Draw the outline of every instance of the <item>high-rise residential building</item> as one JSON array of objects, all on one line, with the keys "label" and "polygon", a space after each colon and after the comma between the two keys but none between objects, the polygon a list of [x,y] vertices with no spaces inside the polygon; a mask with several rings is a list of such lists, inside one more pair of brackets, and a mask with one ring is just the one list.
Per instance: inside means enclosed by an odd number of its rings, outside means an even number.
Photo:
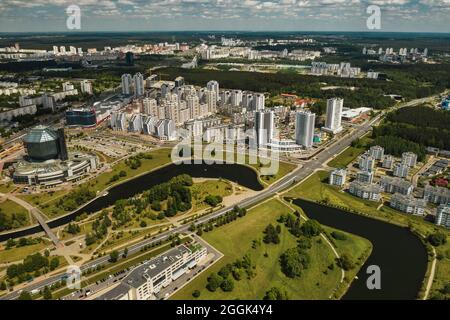
[{"label": "high-rise residential building", "polygon": [[231,103],[231,92],[227,90],[226,91],[222,91],[220,95],[220,102],[221,106],[223,106],[227,105]]},{"label": "high-rise residential building", "polygon": [[372,146],[369,151],[369,153],[374,159],[379,160],[383,160],[384,154],[384,148],[380,146],[376,145],[378,146]]},{"label": "high-rise residential building", "polygon": [[417,156],[415,153],[411,152],[406,152],[402,153],[402,163],[410,167],[414,167],[416,165],[417,161]]},{"label": "high-rise residential building", "polygon": [[110,124],[112,129],[116,131],[125,131],[126,129],[126,117],[125,113],[119,112],[113,112],[111,113]]},{"label": "high-rise residential building", "polygon": [[164,98],[171,93],[172,87],[170,84],[164,83],[161,86],[161,97]]},{"label": "high-rise residential building", "polygon": [[62,85],[63,92],[64,91],[70,91],[75,89],[73,88],[75,88],[73,84],[69,82],[64,82]]},{"label": "high-rise residential building", "polygon": [[216,93],[216,100],[219,100],[219,83],[217,81],[213,80],[212,80],[207,83],[207,89]]},{"label": "high-rise residential building", "polygon": [[80,83],[81,88],[81,92],[85,94],[91,95],[93,94],[92,83],[88,80],[82,80]]},{"label": "high-rise residential building", "polygon": [[326,125],[322,129],[327,132],[333,133],[334,134],[338,133],[342,130],[341,121],[343,106],[343,99],[339,98],[328,99],[327,104]]},{"label": "high-rise residential building", "polygon": [[393,175],[397,177],[405,178],[408,176],[409,170],[409,166],[403,163],[396,163],[394,166],[393,171]]},{"label": "high-rise residential building", "polygon": [[142,74],[141,73],[137,73],[133,76],[134,90],[134,95],[137,97],[142,96],[144,93],[144,79]]},{"label": "high-rise residential building", "polygon": [[185,82],[183,77],[179,76],[177,77],[176,77],[174,81],[175,83],[175,88],[181,87],[185,85],[184,84]]},{"label": "high-rise residential building", "polygon": [[147,115],[157,116],[158,112],[157,108],[158,108],[157,102],[155,99],[145,98],[143,100],[143,112]]},{"label": "high-rise residential building", "polygon": [[315,114],[310,112],[302,111],[296,113],[296,123],[295,127],[296,139],[296,143],[301,146],[308,149],[313,146],[314,131],[315,119]]},{"label": "high-rise residential building", "polygon": [[126,95],[130,95],[131,93],[132,76],[129,74],[123,74],[121,78],[121,84],[122,94]]},{"label": "high-rise residential building", "polygon": [[190,110],[191,114],[191,118],[195,119],[199,117],[200,117],[200,107],[199,100],[198,96],[194,95],[190,95],[186,97],[186,102],[187,106]]},{"label": "high-rise residential building", "polygon": [[450,228],[450,206],[446,205],[440,205],[437,209],[437,213],[435,223],[437,224],[435,225],[445,226],[446,228]]},{"label": "high-rise residential building", "polygon": [[394,157],[390,155],[385,155],[383,158],[382,167],[386,169],[392,169],[393,166],[395,162]]},{"label": "high-rise residential building", "polygon": [[[243,93],[242,107],[247,109],[248,110],[255,110],[253,109],[257,106],[256,105],[254,102],[254,95],[250,93],[245,93],[244,95]],[[261,110],[256,110],[256,111],[260,111]],[[264,109],[260,109],[262,110]]]},{"label": "high-rise residential building", "polygon": [[128,130],[131,132],[135,132],[138,133],[142,132],[143,126],[142,118],[141,114],[133,114],[130,119],[129,124]]},{"label": "high-rise residential building", "polygon": [[330,172],[329,180],[329,184],[331,185],[342,186],[345,184],[346,179],[346,175],[347,173],[345,169],[336,169]]},{"label": "high-rise residential building", "polygon": [[274,136],[275,125],[274,120],[274,112],[272,111],[265,112],[261,111],[255,112],[255,120],[256,140],[258,146],[264,146],[271,142]]},{"label": "high-rise residential building", "polygon": [[69,49],[70,54],[75,55],[77,54],[77,50],[76,47],[72,46],[70,46]]},{"label": "high-rise residential building", "polygon": [[158,138],[162,140],[174,140],[176,137],[176,128],[175,123],[173,120],[169,119],[164,119],[162,120],[158,120],[160,121],[156,124],[155,133]]},{"label": "high-rise residential building", "polygon": [[215,91],[211,90],[207,90],[205,91],[206,103],[208,107],[208,112],[212,114],[216,113],[217,109],[217,95]]},{"label": "high-rise residential building", "polygon": [[55,55],[59,53],[58,46],[53,46],[53,54],[55,54]]},{"label": "high-rise residential building", "polygon": [[233,107],[237,107],[241,105],[243,96],[243,94],[241,90],[233,90],[231,93],[231,104]]},{"label": "high-rise residential building", "polygon": [[83,50],[80,46],[78,49],[77,47],[77,51],[78,55],[83,55]]},{"label": "high-rise residential building", "polygon": [[66,54],[66,50],[65,46],[60,46],[60,52],[63,56],[64,55]]},{"label": "high-rise residential building", "polygon": [[360,156],[358,161],[359,167],[362,171],[373,171],[375,166],[375,159],[367,152]]},{"label": "high-rise residential building", "polygon": [[265,98],[264,94],[260,93],[258,93],[253,96],[253,100],[254,108],[253,108],[255,111],[259,111],[264,110],[265,106]]}]

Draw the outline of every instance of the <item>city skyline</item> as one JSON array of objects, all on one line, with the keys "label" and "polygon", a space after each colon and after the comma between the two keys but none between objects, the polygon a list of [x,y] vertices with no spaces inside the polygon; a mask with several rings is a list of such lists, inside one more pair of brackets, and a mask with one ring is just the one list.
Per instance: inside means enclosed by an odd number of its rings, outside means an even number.
[{"label": "city skyline", "polygon": [[[117,31],[176,31],[180,30],[203,31],[207,30],[228,31],[326,31],[415,32],[450,32],[447,18],[450,11],[450,0],[320,0],[316,1],[304,0],[288,0],[270,1],[248,0],[244,1],[222,0],[213,1],[195,0],[150,1],[132,0],[104,1],[83,0],[76,3],[81,9],[81,29],[67,30],[66,23],[67,17],[66,8],[74,3],[64,0],[40,0],[31,2],[6,0],[0,4],[0,29],[5,32]],[[368,30],[366,22],[370,15],[366,11],[369,5],[378,5],[381,10],[381,29]]]}]

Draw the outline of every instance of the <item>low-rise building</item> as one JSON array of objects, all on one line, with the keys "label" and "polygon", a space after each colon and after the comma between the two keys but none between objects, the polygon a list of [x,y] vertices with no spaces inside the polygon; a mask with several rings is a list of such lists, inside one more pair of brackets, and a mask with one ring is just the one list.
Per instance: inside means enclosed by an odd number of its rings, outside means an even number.
[{"label": "low-rise building", "polygon": [[336,169],[330,172],[329,180],[329,184],[331,185],[342,186],[345,184],[346,178],[346,174],[347,174],[346,170],[342,169]]},{"label": "low-rise building", "polygon": [[98,300],[154,300],[158,298],[157,294],[164,288],[184,274],[190,269],[194,268],[207,254],[207,249],[199,244],[181,245],[170,250],[146,262],[132,270],[122,281],[119,285],[98,298]]},{"label": "low-rise building", "polygon": [[403,195],[407,195],[411,194],[414,188],[412,184],[408,181],[400,178],[394,178],[386,176],[381,178],[380,185],[384,192],[391,193],[399,193]]},{"label": "low-rise building", "polygon": [[408,195],[397,193],[395,193],[391,198],[390,202],[390,206],[393,208],[403,212],[418,215],[425,215],[426,200],[414,198],[412,195]]},{"label": "low-rise building", "polygon": [[360,182],[355,180],[355,181],[351,182],[350,184],[349,191],[351,194],[360,198],[372,201],[379,201],[382,189],[379,185]]},{"label": "low-rise building", "polygon": [[435,221],[437,225],[444,226],[448,228],[450,228],[450,206],[446,205],[440,205],[437,210],[436,221]]},{"label": "low-rise building", "polygon": [[442,187],[428,185],[425,187],[424,194],[424,199],[428,202],[435,203],[433,204],[438,204],[447,205],[450,201],[450,190],[446,188]]},{"label": "low-rise building", "polygon": [[373,181],[373,172],[365,171],[359,171],[356,176],[356,180],[360,182],[368,183],[372,183]]},{"label": "low-rise building", "polygon": [[86,174],[97,169],[98,163],[96,155],[77,153],[70,154],[68,161],[62,161],[58,159],[54,160],[50,160],[43,162],[18,161],[13,166],[13,174],[12,172],[13,181],[18,184],[38,185],[46,187],[57,185],[66,182],[71,182],[79,180]]}]

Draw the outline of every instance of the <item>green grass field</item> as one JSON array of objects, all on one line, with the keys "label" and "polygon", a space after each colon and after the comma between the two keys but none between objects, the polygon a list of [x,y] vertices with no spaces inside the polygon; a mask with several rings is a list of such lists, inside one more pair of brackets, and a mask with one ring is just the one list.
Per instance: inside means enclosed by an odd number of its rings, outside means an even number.
[{"label": "green grass field", "polygon": [[[280,243],[276,245],[262,243],[252,248],[253,240],[261,240],[263,236],[263,231],[270,222],[275,225],[279,215],[291,212],[290,208],[278,200],[273,199],[250,210],[246,216],[202,235],[204,239],[224,254],[223,258],[183,288],[171,298],[176,299],[192,299],[192,292],[198,289],[201,293],[200,299],[210,299],[214,300],[227,299],[262,299],[268,289],[275,286],[286,290],[290,299],[328,299],[340,282],[340,271],[337,267],[331,271],[326,268],[334,262],[334,256],[330,248],[323,239],[316,237],[312,240],[313,245],[309,251],[311,258],[311,264],[301,277],[294,279],[286,277],[281,271],[278,259],[285,250],[296,246],[296,239],[283,225],[280,237]],[[250,280],[244,279],[234,282],[235,286],[234,291],[226,293],[219,289],[215,292],[208,291],[205,287],[207,278],[212,272],[216,272],[227,263],[230,263],[248,253],[256,265],[256,277]],[[267,253],[268,257],[263,256]]]},{"label": "green grass field", "polygon": [[222,180],[208,180],[196,183],[191,187],[192,198],[193,200],[193,211],[201,210],[210,206],[204,202],[206,196],[209,195],[225,197],[231,195],[233,191],[233,187],[228,181]]},{"label": "green grass field", "polygon": [[331,167],[342,168],[344,168],[349,164],[367,149],[367,145],[373,140],[369,137],[365,137],[360,140],[360,146],[356,147],[351,146],[346,149],[335,158],[326,164]]},{"label": "green grass field", "polygon": [[[391,208],[385,205],[379,210],[377,210],[379,203],[369,201],[365,201],[340,190],[333,186],[328,185],[324,180],[328,178],[328,173],[324,171],[320,171],[314,174],[301,184],[289,191],[285,196],[290,197],[300,197],[305,199],[325,202],[362,213],[392,223],[408,227],[417,231],[425,237],[438,231],[443,232],[449,237],[450,231],[426,221],[421,217],[406,214]],[[450,242],[436,248],[437,253],[442,259],[438,260],[435,277],[430,295],[431,296],[443,288],[446,284],[450,283]]]},{"label": "green grass field", "polygon": [[27,256],[34,253],[38,252],[50,246],[47,242],[41,242],[39,243],[27,246],[20,247],[7,250],[4,249],[0,250],[0,263],[4,263],[18,261],[23,259]]},{"label": "green grass field", "polygon": [[[13,218],[12,225],[12,229],[28,226],[32,223],[28,210],[16,203],[11,200],[6,200],[0,203],[0,212],[9,218]],[[13,217],[13,215],[21,215],[19,216]]]}]

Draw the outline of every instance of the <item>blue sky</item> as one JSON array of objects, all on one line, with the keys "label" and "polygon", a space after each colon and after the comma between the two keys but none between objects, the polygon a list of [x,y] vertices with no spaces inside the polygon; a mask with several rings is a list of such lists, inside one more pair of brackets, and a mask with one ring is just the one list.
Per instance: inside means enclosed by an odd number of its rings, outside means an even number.
[{"label": "blue sky", "polygon": [[179,30],[218,30],[281,31],[288,30],[311,31],[369,31],[366,26],[367,15],[366,10],[369,5],[374,4],[380,6],[382,27],[380,31],[397,31],[450,32],[450,0],[273,0],[269,1],[255,0],[0,0],[0,32],[55,31],[66,31],[66,8],[73,3],[81,8],[81,31],[146,31]]}]

